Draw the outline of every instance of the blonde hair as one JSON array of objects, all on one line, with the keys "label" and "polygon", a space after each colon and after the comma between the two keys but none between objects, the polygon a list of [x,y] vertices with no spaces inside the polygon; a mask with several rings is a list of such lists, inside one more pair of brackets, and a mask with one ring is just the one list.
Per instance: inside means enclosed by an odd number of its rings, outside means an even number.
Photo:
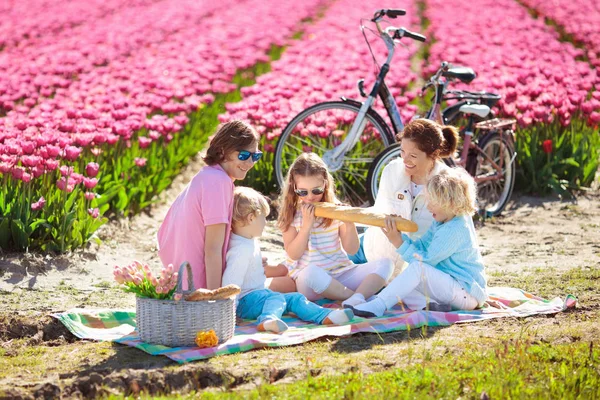
[{"label": "blonde hair", "polygon": [[255,216],[262,214],[266,216],[269,214],[270,208],[266,199],[262,194],[251,188],[247,187],[236,187],[234,191],[233,222],[245,225],[248,223],[248,218],[251,214]]},{"label": "blonde hair", "polygon": [[[292,223],[299,205],[299,199],[295,192],[295,176],[309,177],[318,176],[323,178],[325,182],[325,190],[323,195],[322,202],[336,203],[338,201],[335,195],[335,186],[333,178],[323,160],[316,153],[302,153],[294,162],[291,166],[286,177],[280,197],[281,208],[278,220],[279,229],[284,232],[288,230]],[[326,228],[330,226],[334,221],[330,219],[323,219],[322,226]]]},{"label": "blonde hair", "polygon": [[438,174],[434,176],[428,181],[426,190],[429,198],[429,202],[438,206],[450,212],[455,215],[472,215],[476,210],[476,188],[474,180],[463,168],[450,168],[442,171]]}]

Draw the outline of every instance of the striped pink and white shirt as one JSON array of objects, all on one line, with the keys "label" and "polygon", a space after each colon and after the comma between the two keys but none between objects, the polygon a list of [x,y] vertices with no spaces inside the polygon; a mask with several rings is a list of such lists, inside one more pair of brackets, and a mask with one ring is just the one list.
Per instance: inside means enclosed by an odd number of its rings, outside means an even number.
[{"label": "striped pink and white shirt", "polygon": [[[290,276],[294,279],[301,270],[311,265],[324,269],[331,275],[338,275],[357,267],[348,257],[347,253],[342,249],[339,233],[339,229],[342,224],[341,221],[336,220],[327,228],[321,226],[322,218],[316,218],[309,236],[308,246],[301,258],[295,261],[288,257],[284,264],[288,267]],[[299,230],[302,225],[302,212],[298,209],[291,226]]]}]

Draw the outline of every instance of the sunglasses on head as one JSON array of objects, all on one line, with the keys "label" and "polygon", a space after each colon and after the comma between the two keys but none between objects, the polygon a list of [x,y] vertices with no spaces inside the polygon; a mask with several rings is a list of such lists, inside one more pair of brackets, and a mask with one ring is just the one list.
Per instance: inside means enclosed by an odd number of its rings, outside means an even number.
[{"label": "sunglasses on head", "polygon": [[242,161],[246,161],[247,160],[251,157],[253,162],[256,162],[260,160],[263,154],[262,152],[258,151],[253,153],[246,150],[241,150],[238,155],[238,159]]},{"label": "sunglasses on head", "polygon": [[[298,190],[300,189],[295,189],[294,192],[300,197],[306,197],[309,193],[309,191],[305,189]],[[312,194],[315,195],[320,195],[324,193],[325,189],[325,187],[320,187],[322,188],[315,188],[311,189]]]}]

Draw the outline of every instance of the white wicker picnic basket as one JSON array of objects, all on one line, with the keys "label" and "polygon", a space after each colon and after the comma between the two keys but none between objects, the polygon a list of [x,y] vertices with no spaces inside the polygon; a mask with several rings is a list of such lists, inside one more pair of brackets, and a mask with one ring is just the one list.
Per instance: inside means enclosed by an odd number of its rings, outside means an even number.
[{"label": "white wicker picnic basket", "polygon": [[[222,300],[196,301],[176,300],[164,300],[136,297],[136,324],[141,340],[147,343],[156,344],[172,347],[196,346],[195,339],[198,331],[214,330],[219,339],[219,344],[223,343],[233,337],[236,317],[235,312],[235,298],[230,298]],[[184,262],[179,268],[178,281],[175,293],[180,293],[184,295],[191,293],[195,290],[191,267],[188,262]],[[183,291],[182,287],[184,269],[186,269],[188,278],[188,291]]]}]

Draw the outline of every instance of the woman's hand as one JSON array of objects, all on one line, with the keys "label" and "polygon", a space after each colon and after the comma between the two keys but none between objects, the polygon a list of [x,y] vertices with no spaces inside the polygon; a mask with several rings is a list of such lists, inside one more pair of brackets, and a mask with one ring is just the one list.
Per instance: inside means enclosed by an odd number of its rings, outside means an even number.
[{"label": "woman's hand", "polygon": [[381,229],[388,239],[396,249],[400,247],[403,243],[401,232],[399,232],[393,219],[391,215],[387,215],[385,219],[385,227]]},{"label": "woman's hand", "polygon": [[310,230],[314,224],[316,218],[314,213],[315,209],[314,205],[313,205],[309,203],[305,203],[301,205],[302,219],[302,229],[305,229],[306,231],[310,231]]}]

